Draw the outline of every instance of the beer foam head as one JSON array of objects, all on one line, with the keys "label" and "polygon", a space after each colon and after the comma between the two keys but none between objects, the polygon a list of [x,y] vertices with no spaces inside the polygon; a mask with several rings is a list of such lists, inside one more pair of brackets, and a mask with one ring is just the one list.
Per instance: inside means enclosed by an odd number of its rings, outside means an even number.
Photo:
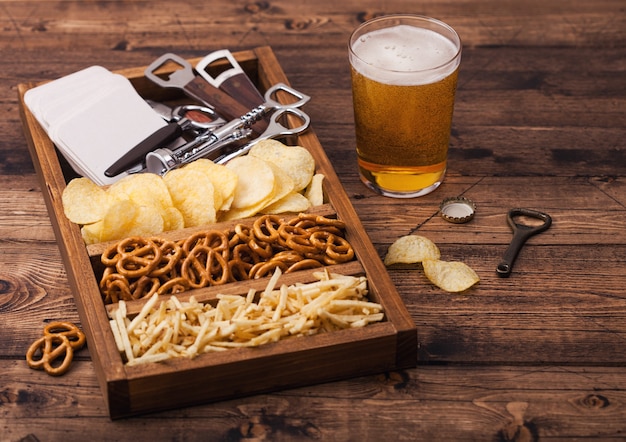
[{"label": "beer foam head", "polygon": [[352,52],[351,57],[352,65],[359,73],[382,83],[400,85],[416,85],[433,83],[444,78],[455,70],[459,62],[459,47],[452,41],[435,31],[408,25],[400,24],[392,27],[375,30],[362,35],[354,40],[351,45]]}]

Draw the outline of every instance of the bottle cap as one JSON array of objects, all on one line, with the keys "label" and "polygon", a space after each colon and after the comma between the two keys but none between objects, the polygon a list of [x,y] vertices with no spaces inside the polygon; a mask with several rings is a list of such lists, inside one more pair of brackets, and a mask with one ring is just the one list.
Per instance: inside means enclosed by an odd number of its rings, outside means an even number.
[{"label": "bottle cap", "polygon": [[471,200],[465,197],[460,196],[458,197],[448,197],[443,200],[440,205],[440,214],[443,219],[449,222],[459,224],[469,222],[474,216],[476,208],[475,203]]}]

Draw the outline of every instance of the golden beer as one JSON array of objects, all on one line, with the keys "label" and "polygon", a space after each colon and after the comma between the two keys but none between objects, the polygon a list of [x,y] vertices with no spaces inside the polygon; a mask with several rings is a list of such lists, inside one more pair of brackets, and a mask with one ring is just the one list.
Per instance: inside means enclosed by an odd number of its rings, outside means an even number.
[{"label": "golden beer", "polygon": [[350,42],[350,55],[358,163],[361,178],[367,186],[384,195],[404,198],[420,196],[431,192],[441,184],[445,174],[461,48],[460,40],[452,28],[433,19],[414,16],[387,16],[367,22],[354,32]]}]

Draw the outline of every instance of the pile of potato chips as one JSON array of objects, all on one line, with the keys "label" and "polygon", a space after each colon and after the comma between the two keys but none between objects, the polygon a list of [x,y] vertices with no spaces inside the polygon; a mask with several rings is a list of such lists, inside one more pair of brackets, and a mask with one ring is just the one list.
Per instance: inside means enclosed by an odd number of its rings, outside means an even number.
[{"label": "pile of potato chips", "polygon": [[407,235],[397,239],[389,248],[383,262],[387,267],[396,264],[408,264],[421,263],[426,277],[436,286],[448,292],[463,292],[479,282],[479,278],[475,271],[465,264],[457,261],[451,262],[440,260],[440,251],[436,244],[429,239],[419,235]]},{"label": "pile of potato chips", "polygon": [[143,173],[125,176],[107,188],[99,186],[87,178],[78,178],[69,182],[62,195],[62,200],[65,214],[69,220],[82,226],[81,231],[86,244],[99,243],[137,235],[146,236],[183,228],[207,225],[220,221],[249,217],[259,213],[270,214],[305,211],[311,207],[323,204],[322,174],[315,174],[315,161],[308,150],[299,146],[288,146],[276,140],[264,140],[255,145],[247,155],[235,158],[225,165],[216,164],[207,159],[201,159],[177,169],[171,170],[163,177],[155,174]]}]

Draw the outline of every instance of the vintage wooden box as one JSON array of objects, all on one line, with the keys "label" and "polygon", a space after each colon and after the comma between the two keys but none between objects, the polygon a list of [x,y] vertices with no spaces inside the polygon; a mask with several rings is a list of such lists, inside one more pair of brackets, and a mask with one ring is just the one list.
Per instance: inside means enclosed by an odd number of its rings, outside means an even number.
[{"label": "vintage wooden box", "polygon": [[[386,314],[383,322],[371,324],[363,328],[327,333],[304,338],[287,339],[257,348],[234,349],[218,353],[203,354],[191,360],[181,358],[158,363],[129,366],[125,365],[115,343],[94,270],[101,245],[85,247],[78,226],[68,221],[64,215],[61,200],[62,191],[71,177],[71,171],[64,166],[53,144],[24,104],[24,93],[36,84],[21,84],[18,89],[25,134],[58,242],[93,361],[110,416],[114,419],[149,412],[232,398],[415,366],[417,362],[417,333],[416,328],[376,251],[364,230],[332,166],[312,129],[297,138],[296,143],[309,149],[316,161],[317,170],[326,176],[324,190],[327,203],[312,210],[327,214],[335,214],[347,223],[346,236],[355,249],[356,261],[333,267],[334,272],[346,274],[365,274],[368,278],[370,299],[383,305]],[[261,91],[279,82],[289,83],[270,47],[260,47],[233,54]],[[142,97],[163,101],[176,98],[173,91],[156,86],[145,78],[143,67],[117,71],[129,78]],[[251,285],[261,289],[267,284],[265,279],[191,291],[200,300],[212,299],[218,293],[245,294]],[[280,283],[310,280],[310,271],[303,271],[283,276]],[[128,308],[138,312],[141,301],[137,301]],[[169,233],[174,236],[183,234],[179,231]]]}]

